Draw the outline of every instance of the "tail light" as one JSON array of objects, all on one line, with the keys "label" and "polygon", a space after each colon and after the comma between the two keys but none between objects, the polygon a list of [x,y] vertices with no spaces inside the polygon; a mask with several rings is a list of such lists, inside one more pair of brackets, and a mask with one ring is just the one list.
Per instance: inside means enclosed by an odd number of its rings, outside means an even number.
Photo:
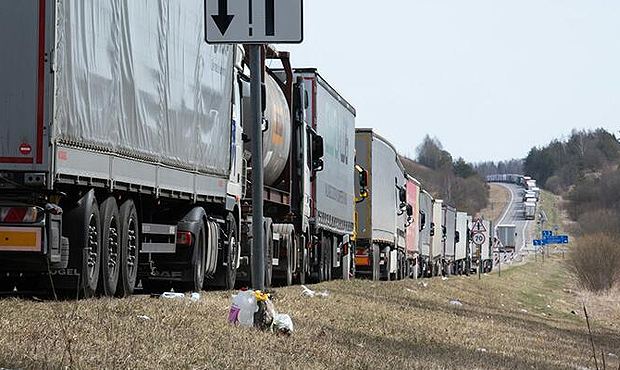
[{"label": "tail light", "polygon": [[187,231],[177,231],[177,243],[178,245],[182,245],[191,246],[192,242],[192,236],[191,232]]},{"label": "tail light", "polygon": [[37,222],[44,213],[42,208],[31,206],[33,207],[0,207],[0,222],[5,223],[33,223]]}]

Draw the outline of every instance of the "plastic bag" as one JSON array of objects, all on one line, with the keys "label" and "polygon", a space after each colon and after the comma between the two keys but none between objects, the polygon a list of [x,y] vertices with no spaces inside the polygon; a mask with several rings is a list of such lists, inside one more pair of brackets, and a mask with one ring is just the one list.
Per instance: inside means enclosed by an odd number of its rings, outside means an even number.
[{"label": "plastic bag", "polygon": [[280,334],[291,335],[294,329],[292,320],[289,315],[285,314],[275,314],[273,322],[273,328],[275,332]]},{"label": "plastic bag", "polygon": [[252,291],[242,291],[232,297],[232,305],[229,312],[228,321],[233,324],[237,324],[244,326],[252,327],[254,324],[254,313],[258,311],[258,308],[255,293]]}]

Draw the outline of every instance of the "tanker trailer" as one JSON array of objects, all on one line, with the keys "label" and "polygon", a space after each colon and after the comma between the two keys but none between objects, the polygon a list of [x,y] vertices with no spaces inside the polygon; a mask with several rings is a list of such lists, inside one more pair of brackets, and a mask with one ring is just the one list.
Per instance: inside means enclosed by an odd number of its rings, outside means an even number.
[{"label": "tanker trailer", "polygon": [[[286,285],[292,284],[294,280],[304,283],[310,271],[311,246],[315,244],[315,238],[310,227],[310,204],[313,203],[311,189],[316,180],[317,173],[323,170],[323,141],[308,121],[310,115],[308,97],[303,79],[295,76],[291,67],[288,53],[266,48],[266,58],[278,60],[284,68],[275,70],[267,69],[265,75],[263,145],[264,178],[263,191],[264,198],[265,262],[265,286],[270,287],[274,278]],[[251,282],[252,208],[251,190],[252,184],[248,181],[244,199],[242,201],[242,218],[243,222],[240,265],[238,276],[242,282]],[[244,75],[239,79],[243,95],[243,116],[247,145],[244,157],[248,167],[248,179],[251,179],[252,163],[249,145],[252,139],[252,128],[249,86],[249,76]],[[351,163],[351,174],[354,167]]]},{"label": "tanker trailer", "polygon": [[420,253],[418,259],[418,277],[428,277],[432,276],[432,260],[431,255],[432,239],[434,234],[433,227],[433,197],[426,190],[422,190],[419,194],[420,219],[424,221],[419,225],[419,237],[418,244]]},{"label": "tanker trailer", "polygon": [[230,116],[240,108],[230,100],[237,91],[234,87],[234,48],[230,46],[208,46],[199,35],[204,33],[203,1],[170,2],[165,8],[150,5],[147,1],[128,1],[121,7],[114,0],[61,1],[24,1],[0,2],[1,41],[12,57],[0,59],[0,127],[0,286],[6,290],[48,290],[50,279],[56,291],[79,296],[131,294],[140,279],[144,289],[202,290],[206,278],[230,288],[234,285],[239,228],[239,205],[242,171],[241,158],[234,156],[241,142],[241,124]]},{"label": "tanker trailer", "polygon": [[356,249],[356,273],[369,276],[374,280],[383,279],[388,280],[394,277],[398,277],[399,266],[404,265],[405,253],[405,227],[407,216],[406,197],[404,172],[395,148],[386,140],[377,134],[371,129],[356,129],[356,152],[357,160],[368,172],[369,189],[370,195],[364,202],[359,203],[355,206],[359,216],[359,232]]}]

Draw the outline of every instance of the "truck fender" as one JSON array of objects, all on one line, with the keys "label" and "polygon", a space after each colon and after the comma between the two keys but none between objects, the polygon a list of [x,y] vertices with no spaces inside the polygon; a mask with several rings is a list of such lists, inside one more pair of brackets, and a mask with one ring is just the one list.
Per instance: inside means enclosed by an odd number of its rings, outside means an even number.
[{"label": "truck fender", "polygon": [[185,216],[177,223],[177,230],[190,232],[195,236],[199,231],[200,225],[202,220],[205,229],[206,243],[205,273],[208,275],[214,273],[218,258],[218,242],[214,242],[218,240],[218,227],[215,222],[210,221],[203,207],[195,207],[185,214]]}]

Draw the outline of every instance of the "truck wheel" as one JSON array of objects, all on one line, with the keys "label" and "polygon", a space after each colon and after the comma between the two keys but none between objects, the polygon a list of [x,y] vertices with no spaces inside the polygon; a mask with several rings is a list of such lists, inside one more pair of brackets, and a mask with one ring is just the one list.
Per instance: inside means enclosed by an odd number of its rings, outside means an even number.
[{"label": "truck wheel", "polygon": [[305,243],[306,243],[306,239],[304,235],[301,235],[297,241],[298,255],[297,277],[296,281],[301,285],[305,284],[306,280],[306,274],[308,266],[308,256],[307,249]]},{"label": "truck wheel", "polygon": [[293,271],[294,255],[293,251],[297,249],[297,240],[292,230],[288,230],[285,235],[286,255],[286,265],[285,278],[284,282],[286,286],[292,285],[293,281]]},{"label": "truck wheel", "polygon": [[325,250],[326,256],[326,266],[325,270],[326,274],[326,281],[330,281],[332,280],[333,258],[333,245],[334,239],[330,237],[330,238],[327,239],[327,249]]},{"label": "truck wheel", "polygon": [[14,290],[16,286],[16,279],[5,274],[2,275],[4,276],[0,276],[0,292],[5,293],[12,293]]},{"label": "truck wheel", "polygon": [[[87,298],[92,297],[96,294],[98,284],[99,276],[101,252],[101,232],[100,211],[93,190],[91,190],[78,201],[78,206],[67,213],[67,217],[63,223],[64,234],[68,235],[70,246],[69,266],[75,269],[79,276],[63,277],[59,277],[58,284],[53,283],[63,289],[67,289],[71,295],[75,291],[75,287],[78,287],[77,295]],[[80,284],[76,284],[78,280]]]},{"label": "truck wheel", "polygon": [[225,274],[224,284],[224,288],[228,290],[234,289],[236,280],[237,268],[239,252],[239,241],[237,233],[237,224],[233,215],[229,213],[226,220],[227,228],[227,234],[228,238],[226,241],[226,259],[227,265],[224,270]]},{"label": "truck wheel", "polygon": [[381,275],[380,270],[380,255],[379,246],[374,244],[371,247],[371,256],[372,262],[371,260],[372,270],[372,281],[376,281],[380,280]]},{"label": "truck wheel", "polygon": [[109,197],[100,205],[101,223],[101,230],[102,234],[101,241],[101,262],[99,282],[99,291],[106,296],[111,297],[115,295],[118,283],[119,273],[119,248],[120,242],[119,213],[115,198]]},{"label": "truck wheel", "polygon": [[191,260],[191,271],[192,281],[186,282],[180,287],[186,291],[198,292],[201,291],[204,283],[205,271],[206,249],[206,233],[204,220],[200,220],[200,225],[196,234],[196,239],[193,246],[193,250]]},{"label": "truck wheel", "polygon": [[264,279],[264,283],[265,289],[271,288],[272,284],[272,275],[273,257],[273,235],[272,218],[264,218],[264,235],[265,241],[264,262],[265,266],[264,268],[265,272]]},{"label": "truck wheel", "polygon": [[384,257],[384,271],[385,273],[384,278],[386,281],[390,281],[391,279],[390,267],[391,263],[390,256],[390,247],[386,247],[383,249]]},{"label": "truck wheel", "polygon": [[137,281],[138,266],[139,246],[139,224],[138,217],[135,205],[132,200],[127,200],[121,205],[119,214],[120,234],[120,251],[119,274],[118,285],[116,291],[116,295],[120,297],[126,297],[133,294]]}]

